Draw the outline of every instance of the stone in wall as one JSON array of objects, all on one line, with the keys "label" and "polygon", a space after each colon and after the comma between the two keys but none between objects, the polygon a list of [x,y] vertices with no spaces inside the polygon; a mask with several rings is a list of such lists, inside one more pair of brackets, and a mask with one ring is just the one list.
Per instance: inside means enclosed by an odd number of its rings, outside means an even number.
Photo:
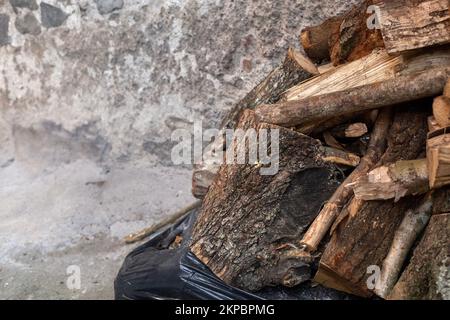
[{"label": "stone in wall", "polygon": [[107,14],[120,9],[122,8],[124,4],[123,0],[95,0],[97,7],[98,10],[100,14]]},{"label": "stone in wall", "polygon": [[43,2],[40,4],[41,10],[41,21],[43,26],[47,28],[57,27],[62,25],[64,23],[68,16],[65,12],[58,8],[49,4]]},{"label": "stone in wall", "polygon": [[3,46],[9,43],[9,38],[8,34],[9,26],[9,16],[5,14],[0,14],[0,46]]},{"label": "stone in wall", "polygon": [[15,21],[15,26],[18,31],[23,34],[39,35],[41,32],[41,28],[39,22],[32,12],[28,12],[22,17],[17,17]]},{"label": "stone in wall", "polygon": [[19,8],[27,8],[31,10],[37,10],[38,8],[38,6],[36,0],[9,0],[10,4],[12,5],[14,9]]}]

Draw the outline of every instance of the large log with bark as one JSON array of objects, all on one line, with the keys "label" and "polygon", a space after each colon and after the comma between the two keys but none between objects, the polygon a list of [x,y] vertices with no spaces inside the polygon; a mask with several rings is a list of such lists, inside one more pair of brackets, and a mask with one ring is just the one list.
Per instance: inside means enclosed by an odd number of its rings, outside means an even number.
[{"label": "large log with bark", "polygon": [[[261,166],[257,164],[230,164],[221,166],[217,176],[203,201],[203,205],[194,227],[190,247],[191,251],[222,280],[226,283],[247,290],[254,291],[266,286],[280,285],[294,286],[310,278],[310,265],[313,259],[310,255],[296,247],[304,231],[316,216],[322,205],[331,195],[341,182],[341,173],[334,165],[324,160],[326,155],[319,141],[292,130],[258,122],[253,111],[247,110],[243,114],[238,127],[247,128],[279,130],[279,171],[274,175],[260,175]],[[242,138],[229,147],[236,151],[243,143],[248,152],[249,146]]]},{"label": "large log with bark", "polygon": [[192,192],[195,197],[199,198],[203,198],[216,175],[219,169],[223,159],[219,157],[223,154],[217,150],[223,151],[226,147],[224,129],[235,127],[242,112],[246,109],[252,109],[257,105],[262,103],[269,104],[277,102],[284,91],[304,80],[318,74],[318,70],[310,60],[294,50],[289,49],[283,63],[268,74],[266,78],[248,93],[243,99],[239,101],[227,115],[222,122],[221,127],[223,129],[211,144],[206,147],[202,163],[194,165],[192,181]]},{"label": "large log with bark", "polygon": [[385,46],[389,53],[396,53],[408,50],[431,46],[450,42],[450,25],[449,0],[373,0],[378,9],[379,23]]},{"label": "large log with bark", "polygon": [[401,300],[424,299],[441,299],[450,300],[450,294],[449,286],[450,280],[450,213],[445,213],[432,216],[420,242],[414,251],[411,259],[389,296],[389,299]]},{"label": "large log with bark", "polygon": [[[372,294],[367,284],[368,276],[368,267],[381,265],[389,250],[396,231],[408,209],[415,209],[421,198],[405,197],[396,202],[392,200],[376,201],[364,201],[353,198],[340,213],[332,228],[333,232],[331,239],[320,261],[319,269],[314,280],[329,287],[366,297]],[[427,130],[427,115],[426,110],[421,112],[421,106],[413,108],[398,108],[388,135],[388,147],[377,165],[379,166],[401,160],[409,160],[423,157]]]},{"label": "large log with bark", "polygon": [[317,122],[334,117],[338,117],[346,114],[388,106],[418,99],[437,95],[441,93],[450,74],[450,68],[443,69],[438,68],[411,75],[400,76],[393,79],[337,92],[315,96],[296,101],[289,101],[272,105],[262,105],[256,108],[256,113],[261,121],[284,126],[297,126]]}]

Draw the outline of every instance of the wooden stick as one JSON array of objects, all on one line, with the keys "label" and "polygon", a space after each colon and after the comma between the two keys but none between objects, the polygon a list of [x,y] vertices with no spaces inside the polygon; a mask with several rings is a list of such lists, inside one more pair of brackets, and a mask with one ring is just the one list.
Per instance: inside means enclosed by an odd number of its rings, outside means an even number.
[{"label": "wooden stick", "polygon": [[352,194],[352,189],[346,186],[368,172],[377,162],[384,152],[386,145],[386,137],[391,122],[392,112],[388,109],[384,109],[379,115],[373,130],[366,155],[360,160],[360,164],[355,169],[338,188],[330,199],[324,206],[301,240],[301,244],[309,251],[315,251],[323,238],[331,226],[342,208],[348,201]]},{"label": "wooden stick", "polygon": [[419,48],[432,46],[432,45],[450,43],[450,25],[449,4],[448,0],[423,0],[419,1],[409,0],[374,0],[375,4],[378,8],[380,28],[386,48],[389,53],[396,53]]},{"label": "wooden stick", "polygon": [[338,126],[334,128],[330,131],[332,135],[338,138],[357,138],[362,136],[368,132],[368,130],[366,125],[367,124],[358,122],[359,123],[346,124]]},{"label": "wooden stick", "polygon": [[337,149],[329,147],[322,147],[323,153],[322,159],[326,162],[338,164],[352,167],[356,167],[360,162],[360,157],[352,153]]},{"label": "wooden stick", "polygon": [[391,164],[378,167],[369,172],[367,175],[346,186],[352,187],[356,198],[364,200],[380,200],[395,199],[395,203],[401,198],[407,195],[412,195],[423,194],[429,190],[427,160],[425,159],[419,159],[415,160],[401,160]]},{"label": "wooden stick", "polygon": [[170,224],[175,222],[182,217],[191,211],[201,206],[202,201],[198,200],[191,204],[179,210],[172,214],[168,217],[160,222],[155,224],[140,231],[129,235],[124,238],[125,243],[131,244],[144,239],[156,231]]},{"label": "wooden stick", "polygon": [[426,97],[437,95],[441,93],[450,74],[450,68],[442,69],[433,69],[417,74],[402,76],[387,81],[354,88],[352,89],[312,97],[297,101],[290,101],[269,106],[267,105],[262,105],[256,108],[256,113],[262,122],[271,123],[289,127],[296,126],[333,117],[364,110],[376,109],[380,107],[389,106]]},{"label": "wooden stick", "polygon": [[422,204],[417,208],[408,210],[394,236],[394,238],[389,251],[383,262],[380,275],[375,284],[375,288],[374,292],[379,296],[383,298],[387,298],[397,281],[406,258],[415,241],[425,228],[430,218],[431,215],[433,200],[430,192],[425,198]]},{"label": "wooden stick", "polygon": [[429,184],[430,188],[438,188],[450,184],[450,134],[444,134],[432,138],[427,140],[427,159],[429,180]]}]

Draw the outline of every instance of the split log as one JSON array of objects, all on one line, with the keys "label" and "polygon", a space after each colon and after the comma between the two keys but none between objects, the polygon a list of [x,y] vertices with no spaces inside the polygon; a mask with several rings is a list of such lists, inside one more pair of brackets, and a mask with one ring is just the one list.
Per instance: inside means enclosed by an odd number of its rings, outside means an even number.
[{"label": "split log", "polygon": [[430,133],[434,132],[435,131],[440,130],[442,127],[439,125],[434,117],[435,116],[429,116],[428,119],[428,129]]},{"label": "split log", "polygon": [[379,13],[379,22],[385,46],[389,53],[396,53],[408,50],[426,47],[438,44],[450,43],[450,25],[449,4],[448,0],[398,0],[394,1],[388,0],[375,0]]},{"label": "split log", "polygon": [[371,84],[337,92],[312,97],[297,101],[291,101],[280,103],[273,105],[262,105],[256,108],[256,113],[262,121],[284,126],[296,126],[347,114],[359,111],[374,109],[436,95],[441,93],[447,80],[450,75],[450,68],[444,69],[432,69],[417,74],[401,76],[382,82]]},{"label": "split log", "polygon": [[357,138],[362,136],[368,132],[368,131],[367,127],[365,123],[353,123],[351,124],[346,124],[338,126],[332,129],[331,132],[332,135],[338,138]]},{"label": "split log", "polygon": [[383,48],[384,44],[381,32],[376,28],[375,21],[372,28],[368,28],[368,21],[373,14],[367,11],[368,7],[374,3],[370,0],[369,1],[365,1],[360,5],[355,7],[347,13],[344,16],[338,28],[331,29],[332,32],[329,39],[330,49],[330,58],[334,66],[337,65],[356,60],[369,54],[376,48]]},{"label": "split log", "polygon": [[[319,283],[329,287],[365,297],[373,295],[367,284],[371,284],[368,272],[372,266],[380,266],[388,252],[396,231],[408,209],[416,208],[420,201],[417,197],[405,197],[396,202],[388,200],[365,201],[354,198],[346,205],[337,218],[332,228],[333,232],[330,240],[323,254],[319,264],[319,269],[314,280]],[[380,166],[401,160],[410,160],[423,156],[427,130],[427,113],[419,102],[417,106],[408,105],[397,108],[391,127],[387,135],[388,147],[376,166]]]},{"label": "split log", "polygon": [[435,98],[433,102],[433,113],[434,117],[437,122],[441,127],[445,127],[450,126],[450,98],[448,98],[444,96],[440,96],[436,98]]},{"label": "split log", "polygon": [[391,56],[384,50],[376,50],[367,56],[355,61],[333,68],[329,71],[312,78],[307,81],[302,82],[286,91],[281,97],[280,102],[302,99],[333,92],[341,91],[369,84],[386,81],[397,76],[410,74],[428,70],[432,68],[444,68],[450,66],[450,50],[448,46],[444,46],[430,50],[421,50],[403,54],[398,56]]},{"label": "split log", "polygon": [[450,213],[446,213],[432,216],[421,240],[415,249],[409,263],[389,296],[389,299],[400,300],[414,300],[418,299],[431,300],[442,299],[446,300],[450,299],[449,283],[450,279]]},{"label": "split log", "polygon": [[450,184],[450,134],[443,134],[445,135],[440,135],[427,140],[427,160],[428,166],[429,184],[430,188],[438,188],[448,184]]},{"label": "split log", "polygon": [[322,23],[318,25],[314,26],[307,27],[302,30],[300,34],[300,42],[305,52],[309,58],[318,63],[330,60],[329,45],[329,40],[334,32],[338,31],[342,21],[342,17],[333,17],[326,20]]},{"label": "split log", "polygon": [[426,193],[429,189],[427,159],[418,159],[416,160],[402,160],[386,165],[378,167],[373,170],[350,185],[353,189],[356,198],[364,200],[379,200],[394,199],[395,202],[407,195],[416,195]]},{"label": "split log", "polygon": [[431,194],[428,194],[422,204],[416,208],[407,211],[398,229],[396,230],[394,238],[388,253],[383,262],[380,275],[376,280],[374,293],[383,298],[387,298],[399,278],[402,267],[414,243],[426,226],[430,218],[432,209],[433,199]]},{"label": "split log", "polygon": [[[277,102],[283,92],[298,83],[309,78],[314,75],[318,74],[318,70],[310,60],[294,50],[290,48],[287,53],[286,57],[282,64],[276,68],[260,83],[241,100],[234,107],[228,114],[221,124],[221,128],[225,129],[230,128],[235,128],[241,114],[246,109],[252,109],[257,105],[263,103],[269,104]],[[206,148],[202,163],[194,165],[192,181],[192,193],[197,198],[203,198],[216,175],[219,169],[223,159],[218,159],[216,150],[224,150],[226,146],[223,129],[212,143]]]},{"label": "split log", "polygon": [[[279,129],[279,171],[274,175],[260,175],[260,165],[249,164],[243,165],[222,165],[204,200],[201,211],[194,226],[190,248],[193,253],[221,279],[226,283],[247,290],[254,291],[266,286],[279,285],[294,286],[310,278],[309,266],[313,259],[310,255],[296,247],[304,231],[317,214],[323,202],[328,199],[341,182],[341,173],[335,166],[324,161],[323,149],[319,141],[289,129],[257,122],[253,111],[247,110],[243,114],[238,127],[261,129]],[[248,151],[249,146],[242,140],[230,146],[234,151],[243,143]]]},{"label": "split log", "polygon": [[377,162],[379,158],[383,153],[386,146],[386,134],[389,128],[391,119],[391,110],[383,110],[379,115],[372,133],[369,147],[367,153],[360,161],[360,163],[339,187],[333,195],[324,206],[301,240],[301,245],[305,247],[308,251],[315,251],[323,238],[329,229],[342,208],[348,201],[351,196],[352,189],[347,185],[368,172]]}]

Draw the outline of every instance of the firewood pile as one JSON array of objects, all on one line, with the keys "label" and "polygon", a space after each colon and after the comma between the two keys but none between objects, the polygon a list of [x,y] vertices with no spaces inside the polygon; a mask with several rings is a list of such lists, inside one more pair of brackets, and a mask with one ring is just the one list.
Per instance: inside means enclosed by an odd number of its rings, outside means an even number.
[{"label": "firewood pile", "polygon": [[296,286],[302,283],[318,284],[363,297],[378,296],[385,299],[449,299],[450,269],[450,18],[449,0],[373,0],[353,8],[350,12],[302,30],[299,39],[306,55],[290,48],[281,65],[276,68],[235,106],[223,121],[222,129],[279,129],[279,171],[273,175],[260,175],[261,163],[229,164],[213,161],[217,150],[235,149],[236,144],[227,147],[225,135],[221,134],[206,148],[203,163],[195,166],[193,176],[193,194],[203,202],[193,230],[190,249],[210,270],[227,284],[249,291],[256,291],[268,286]]}]

